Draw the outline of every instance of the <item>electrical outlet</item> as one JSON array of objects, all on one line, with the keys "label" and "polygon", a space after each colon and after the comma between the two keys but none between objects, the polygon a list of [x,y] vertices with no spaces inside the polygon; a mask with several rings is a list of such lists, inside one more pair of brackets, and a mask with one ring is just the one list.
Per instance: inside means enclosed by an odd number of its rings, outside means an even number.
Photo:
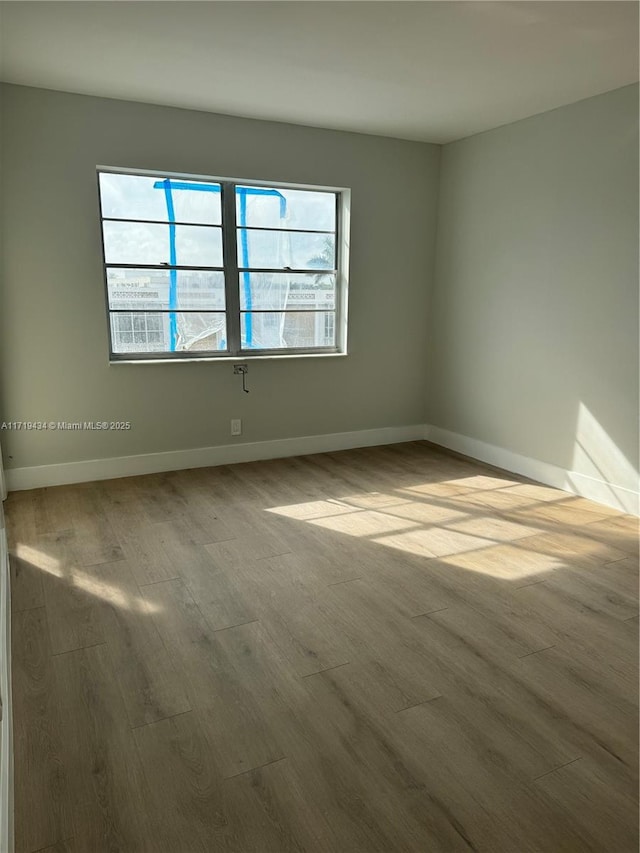
[{"label": "electrical outlet", "polygon": [[233,364],[233,372],[235,375],[242,374],[248,374],[248,364],[244,363]]},{"label": "electrical outlet", "polygon": [[242,423],[241,419],[231,419],[231,436],[240,436],[242,433]]}]

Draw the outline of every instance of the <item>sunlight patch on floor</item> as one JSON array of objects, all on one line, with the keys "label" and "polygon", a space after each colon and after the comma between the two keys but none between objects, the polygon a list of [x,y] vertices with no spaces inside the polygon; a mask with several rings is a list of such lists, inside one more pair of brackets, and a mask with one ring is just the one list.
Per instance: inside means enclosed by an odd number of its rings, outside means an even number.
[{"label": "sunlight patch on floor", "polygon": [[370,493],[351,495],[341,497],[341,501],[353,507],[364,509],[372,509],[387,508],[404,504],[411,503],[407,498],[398,497],[398,495],[375,492]]},{"label": "sunlight patch on floor", "polygon": [[503,477],[494,477],[486,475],[476,475],[473,476],[447,480],[447,484],[468,489],[474,489],[483,491],[488,490],[505,488],[516,485],[521,481],[513,480]]},{"label": "sunlight patch on floor", "polygon": [[73,585],[117,607],[128,610],[132,608],[129,597],[119,588],[106,583],[99,578],[93,577],[78,569],[72,569],[70,576]]},{"label": "sunlight patch on floor", "polygon": [[395,516],[378,511],[360,510],[354,510],[351,514],[323,518],[309,519],[310,523],[337,532],[353,536],[375,536],[382,533],[401,531],[411,529],[420,529],[419,525],[414,522],[401,519]]},{"label": "sunlight patch on floor", "polygon": [[497,541],[509,541],[516,540],[539,534],[539,528],[524,525],[492,517],[482,517],[480,518],[468,518],[462,521],[457,521],[447,524],[448,529],[479,536],[489,537]]},{"label": "sunlight patch on floor", "polygon": [[468,517],[469,513],[430,502],[419,502],[413,501],[386,508],[385,513],[399,517],[404,519],[429,525],[438,524],[448,524],[456,520],[462,520]]},{"label": "sunlight patch on floor", "polygon": [[91,575],[77,568],[72,568],[70,575],[73,585],[117,608],[127,610],[135,610],[142,613],[158,613],[162,608],[139,596],[130,594],[116,585],[105,582],[99,575]]},{"label": "sunlight patch on floor", "polygon": [[318,518],[329,517],[345,513],[357,512],[358,508],[346,504],[341,501],[333,500],[319,500],[298,504],[268,508],[267,511],[296,520],[303,520],[308,521]]},{"label": "sunlight patch on floor", "polygon": [[417,555],[430,558],[441,557],[463,552],[476,551],[496,545],[495,541],[491,539],[467,535],[448,530],[443,527],[429,527],[431,528],[413,530],[403,533],[374,538],[376,543]]},{"label": "sunlight patch on floor", "polygon": [[17,557],[42,571],[59,579],[62,585],[69,584],[120,609],[133,610],[143,613],[151,613],[158,612],[161,608],[136,595],[130,595],[115,585],[107,583],[99,576],[100,570],[99,566],[95,568],[96,574],[91,574],[75,566],[67,565],[63,567],[60,560],[26,544],[18,543],[15,552]]},{"label": "sunlight patch on floor", "polygon": [[[523,510],[521,506],[547,508],[562,505],[568,497],[556,489],[540,485],[487,476],[473,476],[437,483],[427,483],[398,489],[398,496],[374,492],[351,495],[347,498],[311,501],[287,506],[272,507],[266,510],[292,520],[306,522],[333,532],[359,538],[367,538],[373,543],[425,559],[439,559],[443,564],[504,580],[515,581],[549,573],[566,566],[571,551],[577,544],[575,534],[567,548],[560,544],[557,533],[554,542],[550,539],[544,521]],[[499,517],[481,505],[493,496],[501,496],[497,503],[504,501],[510,510],[517,506],[516,518],[522,513],[522,522]],[[430,495],[423,490],[437,487],[465,488],[463,498],[455,497],[456,502],[468,500],[468,509],[449,505],[446,495]],[[585,560],[603,547],[588,538],[581,539],[579,551]]]},{"label": "sunlight patch on floor", "polygon": [[16,556],[20,559],[33,565],[45,572],[60,578],[64,576],[60,566],[60,561],[50,556],[39,550],[24,544],[18,544],[16,547]]},{"label": "sunlight patch on floor", "polygon": [[462,554],[442,557],[440,562],[453,567],[484,574],[502,580],[518,580],[543,575],[564,567],[566,563],[557,556],[538,552],[528,551],[522,547],[518,547],[506,544],[495,545],[495,546]]}]

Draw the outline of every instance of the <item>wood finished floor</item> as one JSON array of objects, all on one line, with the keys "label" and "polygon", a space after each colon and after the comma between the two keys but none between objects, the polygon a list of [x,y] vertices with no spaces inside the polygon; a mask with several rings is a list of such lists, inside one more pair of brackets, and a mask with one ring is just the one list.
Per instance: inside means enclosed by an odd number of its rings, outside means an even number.
[{"label": "wood finished floor", "polygon": [[637,853],[637,718],[638,554],[637,520],[599,505],[439,452],[423,442],[12,493],[6,504],[12,574],[16,853],[217,853],[391,853],[479,851],[490,853]]}]

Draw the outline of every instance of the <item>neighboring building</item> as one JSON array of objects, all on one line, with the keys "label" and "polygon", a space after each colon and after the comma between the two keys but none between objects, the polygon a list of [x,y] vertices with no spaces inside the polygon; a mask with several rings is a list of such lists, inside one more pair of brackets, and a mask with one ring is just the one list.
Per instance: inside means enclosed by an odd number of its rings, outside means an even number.
[{"label": "neighboring building", "polygon": [[[205,351],[223,350],[226,346],[226,330],[224,308],[224,282],[220,273],[190,271],[179,280],[177,288],[178,311],[169,312],[169,271],[149,270],[147,275],[139,275],[138,271],[119,270],[112,273],[109,284],[111,307],[122,312],[111,315],[114,352],[161,352],[170,350],[170,316],[174,313],[177,332],[176,350]],[[332,281],[317,281],[315,276],[293,276],[289,281],[282,273],[262,274],[260,294],[267,290],[269,295],[261,301],[266,307],[262,309],[257,298],[251,313],[251,340],[247,342],[248,330],[243,324],[243,346],[267,347],[332,346],[335,340],[335,293]],[[273,285],[276,275],[280,281]]]}]

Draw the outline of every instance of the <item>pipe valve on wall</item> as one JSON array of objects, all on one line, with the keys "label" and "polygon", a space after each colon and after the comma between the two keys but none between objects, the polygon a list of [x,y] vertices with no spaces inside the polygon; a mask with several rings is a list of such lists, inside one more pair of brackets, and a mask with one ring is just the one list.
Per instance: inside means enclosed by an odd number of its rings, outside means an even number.
[{"label": "pipe valve on wall", "polygon": [[250,393],[246,385],[246,378],[248,371],[248,366],[245,362],[240,364],[233,364],[233,371],[235,375],[242,375],[242,388],[245,393]]}]

